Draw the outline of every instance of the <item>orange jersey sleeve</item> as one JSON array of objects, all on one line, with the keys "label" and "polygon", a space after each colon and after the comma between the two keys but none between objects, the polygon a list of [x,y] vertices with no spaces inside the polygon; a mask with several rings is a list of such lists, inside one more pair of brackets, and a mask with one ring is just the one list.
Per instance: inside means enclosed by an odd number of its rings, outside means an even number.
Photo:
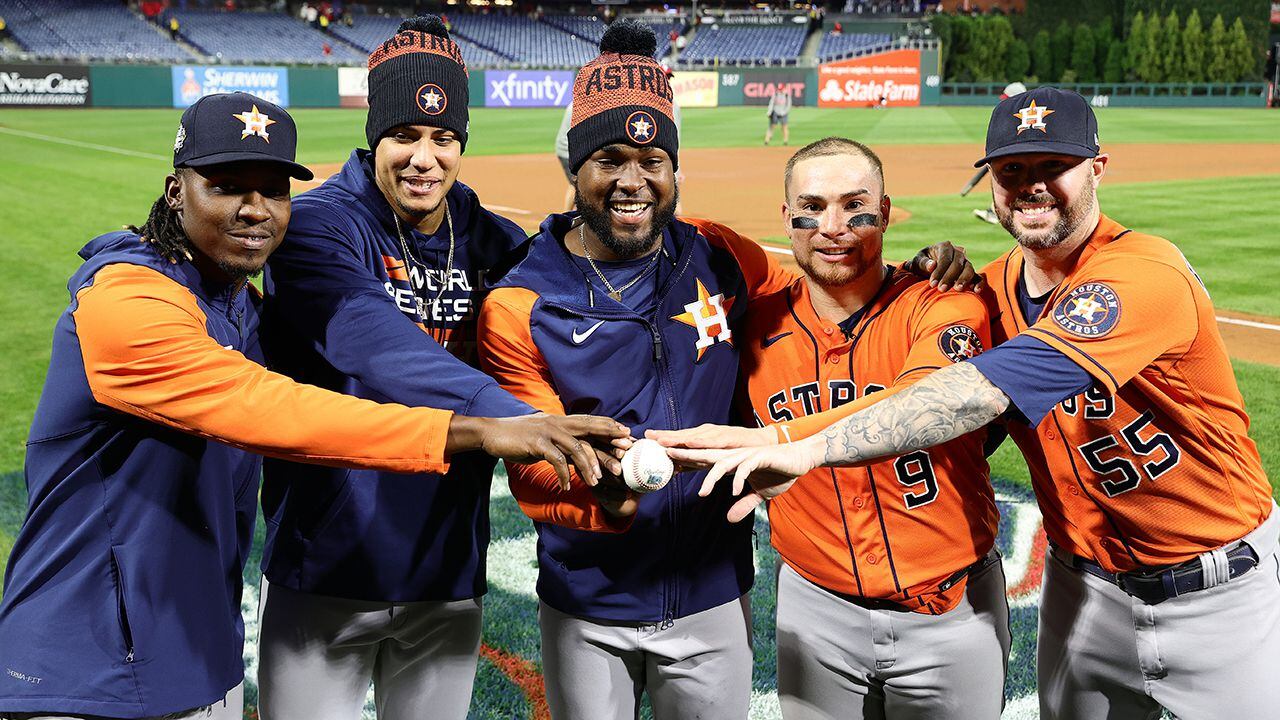
[{"label": "orange jersey sleeve", "polygon": [[1051,307],[1039,321],[1025,332],[1057,349],[1088,372],[1112,394],[1161,356],[1176,356],[1186,351],[1196,338],[1199,324],[1196,300],[1191,283],[1197,282],[1188,270],[1180,271],[1162,259],[1127,252],[1114,245],[1099,251],[1095,257],[1069,279],[1069,284],[1053,298]]},{"label": "orange jersey sleeve", "polygon": [[92,284],[79,291],[74,317],[88,383],[95,400],[107,407],[258,454],[302,462],[407,473],[447,471],[445,449],[451,411],[377,403],[305,385],[270,371],[236,351],[219,345],[205,330],[206,317],[190,291],[155,270],[131,264],[111,264],[98,272]]},{"label": "orange jersey sleeve", "polygon": [[748,298],[753,299],[785,289],[796,279],[795,275],[782,267],[776,259],[756,242],[739,234],[727,227],[709,220],[693,218],[681,218],[681,220],[697,227],[700,233],[714,246],[726,249],[735,257],[742,271],[748,292]]},{"label": "orange jersey sleeve", "polygon": [[[530,328],[530,314],[538,296],[532,291],[522,288],[500,288],[492,291],[483,303],[478,320],[478,350],[482,369],[496,379],[503,388],[540,411],[550,414],[565,415],[564,408],[551,382],[551,376],[545,361],[533,340]],[[557,475],[549,463],[522,464],[506,462],[511,491],[523,511],[533,520],[581,530],[619,532],[630,526],[631,518],[619,518],[608,513],[598,503],[591,491],[572,469],[572,487],[567,491],[561,490]]]}]

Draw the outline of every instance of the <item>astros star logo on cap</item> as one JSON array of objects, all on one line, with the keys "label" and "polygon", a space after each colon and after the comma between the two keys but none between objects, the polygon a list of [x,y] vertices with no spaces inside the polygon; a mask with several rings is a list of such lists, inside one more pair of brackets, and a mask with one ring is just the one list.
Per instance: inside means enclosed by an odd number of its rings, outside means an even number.
[{"label": "astros star logo on cap", "polygon": [[428,83],[423,85],[417,90],[416,101],[420,110],[429,115],[438,115],[444,112],[448,103],[448,99],[442,88],[434,83]]},{"label": "astros star logo on cap", "polygon": [[268,126],[277,123],[266,115],[261,113],[255,103],[250,111],[243,112],[231,115],[245,124],[241,134],[241,139],[254,135],[258,136],[269,142],[269,136],[267,130]]},{"label": "astros star logo on cap", "polygon": [[1046,106],[1037,106],[1035,100],[1032,100],[1029,106],[1018,111],[1013,115],[1021,120],[1021,124],[1017,128],[1017,134],[1021,134],[1024,130],[1031,129],[1037,129],[1047,134],[1047,127],[1044,119],[1049,115],[1056,112]]},{"label": "astros star logo on cap", "polygon": [[657,133],[657,126],[651,114],[645,111],[635,111],[626,120],[626,134],[631,141],[637,144],[647,144],[653,141]]}]

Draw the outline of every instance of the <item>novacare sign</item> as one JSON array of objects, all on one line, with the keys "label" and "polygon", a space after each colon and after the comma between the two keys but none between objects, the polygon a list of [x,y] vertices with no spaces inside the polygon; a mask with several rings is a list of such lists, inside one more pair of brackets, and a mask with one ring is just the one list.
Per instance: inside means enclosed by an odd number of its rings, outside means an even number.
[{"label": "novacare sign", "polygon": [[484,106],[489,107],[564,107],[571,103],[574,73],[570,71],[491,71],[484,72],[486,92]]}]

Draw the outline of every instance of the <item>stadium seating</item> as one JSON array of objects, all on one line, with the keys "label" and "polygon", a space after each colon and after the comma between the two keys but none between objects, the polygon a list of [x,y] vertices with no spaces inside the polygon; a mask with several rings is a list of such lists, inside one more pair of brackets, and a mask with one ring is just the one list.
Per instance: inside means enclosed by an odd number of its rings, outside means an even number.
[{"label": "stadium seating", "polygon": [[[216,60],[232,62],[317,63],[360,65],[368,59],[366,55],[288,15],[262,12],[224,12],[201,10],[175,11],[181,26],[180,35],[199,50]],[[323,47],[327,43],[331,52],[325,55]]]},{"label": "stadium seating", "polygon": [[36,56],[50,58],[132,61],[155,61],[159,60],[190,61],[192,56],[139,16],[131,12],[119,3],[107,3],[91,0],[0,0],[0,16],[4,17],[14,40],[26,51]]},{"label": "stadium seating", "polygon": [[892,37],[885,33],[861,33],[839,34],[827,32],[821,39],[816,57],[821,61],[828,61],[851,56],[863,51],[887,46],[892,43]]},{"label": "stadium seating", "polygon": [[589,61],[598,54],[598,44],[575,37],[560,29],[524,16],[489,14],[457,15],[452,21],[453,35],[512,60],[518,65],[546,67],[577,67]]},{"label": "stadium seating", "polygon": [[775,65],[795,65],[801,52],[807,31],[803,25],[788,24],[757,26],[713,25],[701,25],[692,41],[679,58],[679,65],[704,64]]},{"label": "stadium seating", "polygon": [[[331,32],[366,53],[371,53],[373,49],[395,33],[403,18],[372,15],[364,16],[356,15],[352,28],[339,23],[331,28]],[[512,59],[475,45],[464,38],[456,35],[454,37],[468,67],[500,67],[512,64]]]}]

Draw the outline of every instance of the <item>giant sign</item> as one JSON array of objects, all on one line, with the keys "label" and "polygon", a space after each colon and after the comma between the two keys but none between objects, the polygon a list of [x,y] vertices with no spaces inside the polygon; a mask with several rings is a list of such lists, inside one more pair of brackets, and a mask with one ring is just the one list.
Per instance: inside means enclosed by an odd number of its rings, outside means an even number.
[{"label": "giant sign", "polygon": [[805,104],[806,84],[811,75],[803,71],[790,71],[788,72],[765,72],[743,74],[742,81],[743,104],[748,105],[767,105],[774,94],[784,92],[790,95],[794,106]]},{"label": "giant sign", "polygon": [[82,107],[90,105],[91,92],[88,67],[77,65],[0,65],[0,106],[55,107]]},{"label": "giant sign", "polygon": [[507,71],[489,70],[484,73],[486,107],[565,107],[572,101],[574,78],[574,73],[570,71]]},{"label": "giant sign", "polygon": [[234,66],[173,66],[172,70],[173,104],[175,108],[186,108],[205,95],[240,91],[249,93],[286,108],[289,102],[287,69],[280,67]]},{"label": "giant sign", "polygon": [[717,72],[711,71],[683,71],[674,73],[669,80],[675,101],[681,108],[694,107],[714,107],[718,105],[719,76]]},{"label": "giant sign", "polygon": [[882,105],[893,107],[916,106],[920,105],[921,89],[920,51],[902,49],[820,65],[818,75],[818,106],[823,107],[872,107]]}]

